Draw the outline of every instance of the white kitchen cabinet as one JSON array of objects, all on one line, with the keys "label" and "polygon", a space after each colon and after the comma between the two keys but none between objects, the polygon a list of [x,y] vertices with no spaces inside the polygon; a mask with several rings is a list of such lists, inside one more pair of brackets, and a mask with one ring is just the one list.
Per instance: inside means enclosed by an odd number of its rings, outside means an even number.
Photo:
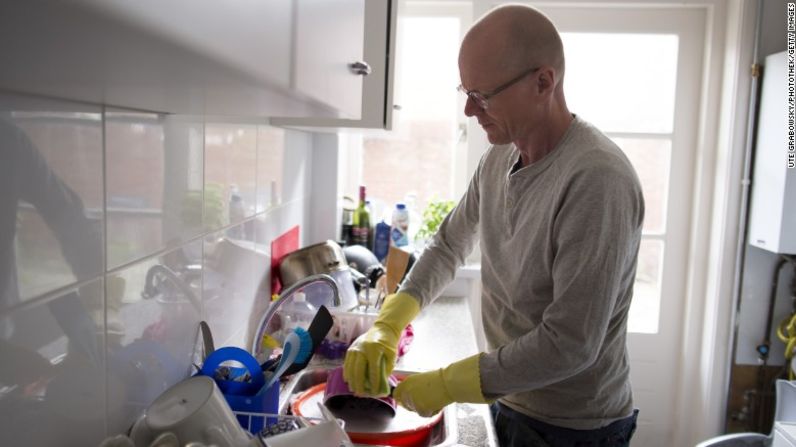
[{"label": "white kitchen cabinet", "polygon": [[364,25],[364,0],[304,0],[296,4],[295,68],[293,72],[296,90],[317,101],[337,105],[346,118],[359,118],[361,110],[362,82],[363,75],[353,70],[355,66],[367,67],[363,57]]},{"label": "white kitchen cabinet", "polygon": [[[397,20],[397,0],[366,0],[364,7],[364,19],[363,40],[359,42],[364,55],[362,60],[369,65],[371,72],[362,78],[361,92],[346,93],[342,90],[335,90],[328,93],[346,97],[351,110],[361,110],[361,114],[357,113],[350,117],[342,118],[315,117],[309,118],[272,118],[269,122],[273,125],[317,130],[321,129],[332,131],[349,128],[391,129],[392,123],[396,32]],[[322,67],[319,59],[314,59],[317,69],[295,71],[304,76],[320,76]],[[341,28],[329,31],[343,33],[347,31]],[[312,84],[320,87],[323,83],[316,80]],[[342,98],[334,98],[335,103],[341,102]]]},{"label": "white kitchen cabinet", "polygon": [[361,59],[364,21],[364,0],[329,1],[311,0],[244,0],[233,2],[219,2],[212,0],[71,0],[4,0],[0,5],[0,90],[34,94],[159,112],[244,117],[264,120],[270,116],[319,117],[358,117],[361,91],[361,77],[350,73],[347,64]]}]

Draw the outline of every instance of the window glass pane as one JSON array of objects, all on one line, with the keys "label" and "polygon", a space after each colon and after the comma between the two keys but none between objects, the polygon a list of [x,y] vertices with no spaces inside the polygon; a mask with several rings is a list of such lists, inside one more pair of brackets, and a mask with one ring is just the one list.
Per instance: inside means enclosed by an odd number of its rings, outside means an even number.
[{"label": "window glass pane", "polygon": [[562,33],[566,57],[565,92],[570,110],[591,122],[604,131],[629,132],[672,132],[678,48],[678,39],[677,35],[593,33]]},{"label": "window glass pane", "polygon": [[643,333],[657,333],[659,325],[661,288],[661,271],[664,249],[664,245],[662,241],[644,239],[641,243],[638,259],[638,264],[633,298],[628,318],[628,332]]},{"label": "window glass pane", "polygon": [[[430,199],[452,199],[454,159],[457,136],[457,119],[461,112],[458,108],[456,86],[459,82],[457,60],[460,28],[459,19],[447,17],[407,17],[401,19],[398,50],[395,103],[401,105],[401,110],[396,112],[393,133],[367,136],[363,140],[362,180],[367,187],[376,220],[390,215],[395,203],[415,196],[413,215],[418,217]],[[410,236],[418,228],[420,221],[410,222]]]},{"label": "window glass pane", "polygon": [[665,230],[666,215],[671,153],[671,139],[647,139],[613,138],[614,142],[623,150],[633,165],[639,177],[642,186],[645,202],[644,233],[662,234]]}]

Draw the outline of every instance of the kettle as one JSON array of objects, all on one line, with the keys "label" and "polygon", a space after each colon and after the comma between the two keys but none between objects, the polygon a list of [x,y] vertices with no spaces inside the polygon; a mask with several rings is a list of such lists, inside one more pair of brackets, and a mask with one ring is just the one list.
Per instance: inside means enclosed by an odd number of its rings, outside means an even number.
[{"label": "kettle", "polygon": [[[281,261],[279,265],[279,274],[282,285],[287,288],[307,277],[318,274],[326,274],[332,277],[338,285],[341,301],[340,308],[345,309],[355,307],[358,303],[351,272],[342,249],[339,244],[331,240],[311,245],[287,254]],[[330,308],[332,304],[319,297],[313,296],[314,288],[309,290],[305,290],[307,301],[316,306],[325,305]],[[319,288],[321,293],[326,288]]]}]

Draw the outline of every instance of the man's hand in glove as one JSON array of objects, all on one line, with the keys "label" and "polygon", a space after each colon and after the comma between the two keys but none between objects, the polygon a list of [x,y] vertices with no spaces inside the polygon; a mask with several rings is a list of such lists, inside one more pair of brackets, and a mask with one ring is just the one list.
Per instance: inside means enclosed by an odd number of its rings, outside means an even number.
[{"label": "man's hand in glove", "polygon": [[350,346],[345,357],[343,377],[349,387],[356,395],[369,396],[386,396],[390,393],[388,378],[396,364],[397,348],[401,333],[404,329],[420,311],[419,301],[408,294],[400,292],[387,297],[381,310],[373,326]]},{"label": "man's hand in glove", "polygon": [[403,380],[395,389],[393,396],[398,403],[410,410],[415,411],[421,416],[428,417],[438,412],[446,406],[454,402],[487,403],[481,391],[479,361],[480,353],[452,364],[443,369],[412,375]]}]

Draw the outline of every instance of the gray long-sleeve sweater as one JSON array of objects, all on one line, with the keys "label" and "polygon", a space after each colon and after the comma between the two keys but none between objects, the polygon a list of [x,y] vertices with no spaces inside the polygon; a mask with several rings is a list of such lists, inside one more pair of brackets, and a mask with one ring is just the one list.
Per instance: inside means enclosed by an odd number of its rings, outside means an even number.
[{"label": "gray long-sleeve sweater", "polygon": [[482,318],[489,351],[480,360],[482,392],[515,410],[554,425],[576,429],[595,429],[632,414],[633,406],[626,343],[627,317],[632,295],[644,212],[644,201],[637,175],[622,151],[600,131],[576,116],[556,148],[543,159],[512,172],[520,157],[514,145],[493,146],[485,153],[461,201],[446,219],[410,273],[401,290],[419,299],[423,307],[438,297],[479,239],[481,248]]}]

